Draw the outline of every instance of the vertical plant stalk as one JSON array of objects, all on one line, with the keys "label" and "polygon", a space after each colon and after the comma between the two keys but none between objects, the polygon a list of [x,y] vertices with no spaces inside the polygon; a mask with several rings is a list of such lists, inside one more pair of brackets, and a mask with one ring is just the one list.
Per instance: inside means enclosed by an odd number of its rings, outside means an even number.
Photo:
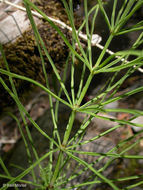
[{"label": "vertical plant stalk", "polygon": [[83,66],[81,76],[80,82],[77,94],[76,101],[77,102],[80,96],[82,90],[84,79],[84,78],[86,67],[84,63]]},{"label": "vertical plant stalk", "polygon": [[62,145],[64,147],[66,147],[69,137],[70,136],[74,121],[76,113],[77,112],[73,110],[71,113],[71,115],[69,119],[69,122],[66,129],[63,142]]},{"label": "vertical plant stalk", "polygon": [[113,31],[115,24],[115,19],[116,17],[115,16],[117,4],[117,0],[114,0],[112,13],[111,20],[111,31]]},{"label": "vertical plant stalk", "polygon": [[84,87],[79,98],[77,102],[77,106],[79,106],[80,105],[82,101],[85,96],[86,93],[88,89],[92,79],[94,75],[92,72],[91,72]]},{"label": "vertical plant stalk", "polygon": [[[69,62],[70,52],[69,54],[64,67],[65,67],[64,70],[62,80],[64,84],[66,80],[66,76],[67,74],[66,73],[68,72],[68,68]],[[56,123],[58,120],[58,115],[59,105],[59,101],[60,100],[56,99],[55,111],[55,115]],[[58,97],[62,97],[61,96],[63,90],[62,89],[62,87],[60,87],[58,95]]]},{"label": "vertical plant stalk", "polygon": [[92,69],[92,53],[91,46],[92,48],[91,41],[91,37],[93,36],[90,36],[89,29],[89,21],[88,23],[89,18],[88,11],[87,0],[84,0],[84,4],[85,16],[86,24],[85,22],[86,26],[86,31],[87,39],[88,49],[87,47],[88,53],[88,57],[90,66]]},{"label": "vertical plant stalk", "polygon": [[[75,103],[75,95],[74,86],[74,82],[75,68],[75,64],[74,66],[75,62],[75,56],[72,52],[72,56],[71,69],[71,91],[73,106]],[[69,5],[70,3],[70,10],[69,10],[71,14],[71,18],[74,22],[73,7],[73,2],[74,1],[70,0]],[[73,29],[72,32],[72,45],[75,51],[75,45],[76,41]]]},{"label": "vertical plant stalk", "polygon": [[[75,68],[74,63],[75,57],[72,53],[72,57],[71,68],[71,91],[73,106],[75,103],[75,97],[74,84],[74,80]],[[73,41],[73,43],[74,43],[74,42]]]},{"label": "vertical plant stalk", "polygon": [[[31,21],[32,28],[33,28],[36,40],[39,52],[42,63],[42,66],[45,79],[46,83],[46,87],[50,90],[49,83],[46,70],[43,56],[41,50],[41,48],[39,42],[40,39],[39,38],[40,36],[37,28],[32,15],[29,5],[25,3],[26,9],[27,9],[27,13],[29,17],[30,23]],[[53,132],[53,138],[55,139],[56,135],[57,137],[59,145],[61,144],[60,136],[57,129],[57,125],[55,116],[54,111],[52,97],[49,93],[48,96],[49,94],[49,99],[50,107],[51,115],[54,127]],[[51,154],[50,157],[49,166],[50,174],[52,174],[52,169],[53,165],[52,167],[53,159],[53,154]],[[53,150],[53,143],[51,140],[50,145],[50,150]],[[49,180],[50,182],[50,179]]]},{"label": "vertical plant stalk", "polygon": [[56,165],[53,176],[50,183],[49,188],[50,189],[48,190],[53,189],[55,182],[58,176],[60,170],[61,162],[63,156],[63,152],[61,151],[60,150],[58,157],[58,161],[57,159]]},{"label": "vertical plant stalk", "polygon": [[58,159],[56,165],[53,176],[50,183],[50,187],[51,189],[55,186],[54,185],[59,173],[62,159],[64,151],[63,153],[62,149],[65,149],[68,141],[69,137],[70,136],[74,121],[76,112],[73,110],[71,113],[71,115],[69,119],[69,123],[67,125],[67,129],[66,129],[62,145],[61,144],[61,149],[59,153]]}]

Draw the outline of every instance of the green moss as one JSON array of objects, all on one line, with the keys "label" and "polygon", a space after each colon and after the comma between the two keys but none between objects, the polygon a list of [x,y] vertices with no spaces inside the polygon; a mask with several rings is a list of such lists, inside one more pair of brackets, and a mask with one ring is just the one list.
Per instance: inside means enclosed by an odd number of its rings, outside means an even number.
[{"label": "green moss", "polygon": [[[41,83],[45,84],[42,68],[41,60],[39,54],[37,45],[34,36],[33,32],[31,28],[24,32],[22,36],[17,39],[14,43],[8,43],[3,46],[4,50],[9,66],[11,72],[19,74],[25,76],[29,77]],[[40,34],[51,57],[54,63],[58,69],[62,69],[66,59],[69,51],[66,45],[60,36],[47,22],[43,21],[40,25],[37,26]],[[33,2],[42,9],[47,15],[58,18],[68,24],[68,19],[65,12],[64,8],[61,2],[57,0],[50,0],[46,1],[42,0],[37,0]],[[13,105],[12,100],[4,89],[1,84],[0,89],[0,113],[5,107]],[[15,80],[15,84],[19,95],[21,97],[31,89],[31,85],[24,81],[19,80]],[[50,63],[45,55],[44,51],[42,51],[47,71],[49,74],[53,72]],[[71,39],[71,35],[66,29],[62,29],[62,31],[69,40]],[[1,56],[0,59],[0,68],[6,69]],[[9,81],[9,77],[1,75],[8,85],[10,88]]]}]

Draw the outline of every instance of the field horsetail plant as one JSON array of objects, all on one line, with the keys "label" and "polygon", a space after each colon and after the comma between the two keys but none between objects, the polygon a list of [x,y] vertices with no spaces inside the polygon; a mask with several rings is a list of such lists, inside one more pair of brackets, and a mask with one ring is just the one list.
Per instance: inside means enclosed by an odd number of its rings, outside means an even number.
[{"label": "field horsetail plant", "polygon": [[[143,0],[83,0],[77,2],[70,0],[50,0],[47,3],[51,4],[51,10],[58,6],[62,13],[56,11],[54,16],[50,16],[50,7],[47,12],[42,8],[46,6],[46,1],[39,0],[35,1],[31,0],[23,0],[20,7],[13,4],[14,8],[27,13],[26,19],[30,21],[32,32],[22,34],[22,42],[13,42],[16,48],[12,48],[7,44],[0,44],[0,92],[1,104],[0,113],[7,115],[14,120],[20,132],[20,140],[15,144],[23,143],[23,149],[15,154],[17,158],[22,160],[18,163],[14,158],[14,163],[10,163],[10,153],[8,157],[2,154],[0,161],[0,181],[2,190],[11,188],[18,189],[22,187],[26,189],[64,190],[73,189],[85,190],[106,189],[113,190],[126,189],[139,190],[143,188],[143,168],[142,164],[143,158],[143,152],[141,151],[143,144],[143,118],[143,110],[134,105],[142,97],[143,89],[142,67],[143,63],[143,24],[142,15]],[[49,106],[40,118],[45,117],[43,122],[40,119],[34,120],[25,105],[25,100],[21,96],[32,89],[37,87],[48,96],[48,102]],[[3,109],[6,103],[12,106],[16,105],[18,112],[17,116],[11,111]],[[10,50],[19,52],[22,51],[22,60],[17,52],[18,58],[12,60]],[[35,17],[39,18],[43,24],[41,28],[35,22]],[[37,134],[36,138],[31,134],[34,129]],[[6,4],[11,2],[2,0],[0,3]],[[24,44],[27,44],[28,49],[24,49]],[[41,153],[38,149],[44,147]],[[28,52],[29,56],[24,57]],[[55,19],[58,14],[59,19]],[[142,82],[137,82],[138,78]],[[24,150],[26,152],[23,157]],[[33,34],[32,38],[29,37]]]}]

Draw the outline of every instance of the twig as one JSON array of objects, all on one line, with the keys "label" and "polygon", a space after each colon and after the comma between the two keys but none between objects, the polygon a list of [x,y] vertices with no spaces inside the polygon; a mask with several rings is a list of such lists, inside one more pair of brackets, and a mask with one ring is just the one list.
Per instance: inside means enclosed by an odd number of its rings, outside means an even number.
[{"label": "twig", "polygon": [[[100,41],[101,43],[102,37],[96,34],[93,34],[92,37],[91,41],[91,45],[94,46],[98,47],[98,48],[103,50],[104,48],[105,47],[100,44],[99,45]],[[47,16],[49,19],[55,23],[59,24],[62,28],[65,28],[69,30],[70,31],[72,31],[72,28],[64,23],[64,22],[61,21],[48,16]],[[6,0],[0,0],[0,2],[10,5],[22,11],[26,12],[26,9],[23,7],[16,4],[10,2]],[[89,40],[87,39],[87,35],[82,33],[81,31],[79,34],[78,34],[80,38],[81,38],[85,41]],[[44,17],[37,12],[36,11],[32,11],[32,14],[37,17],[39,18],[43,18]],[[115,54],[114,52],[108,49],[107,48],[106,52],[111,55]],[[122,57],[121,61],[128,63],[130,62],[123,58]],[[142,68],[138,68],[138,72],[139,71],[143,73],[143,69]],[[115,56],[116,58],[120,58],[120,56]],[[76,31],[77,33],[79,32],[77,31]],[[133,66],[136,67],[136,65]]]},{"label": "twig", "polygon": [[4,138],[0,139],[0,144],[15,144],[16,142],[16,140],[14,139],[7,139]]},{"label": "twig", "polygon": [[[64,22],[61,21],[48,16],[47,16],[49,19],[55,23],[59,24],[62,28],[67,29],[70,31],[72,31],[72,28],[64,23]],[[97,35],[98,34],[93,34],[92,37],[91,42],[92,46],[94,46],[98,43],[100,43],[102,39],[101,36]],[[2,2],[6,4],[10,5],[22,11],[26,12],[26,9],[23,7],[16,4],[10,2],[6,0],[0,0],[0,2]],[[80,38],[81,38],[85,41],[87,41],[87,35],[86,35],[81,32],[78,34]],[[33,15],[39,18],[43,18],[43,16],[39,14],[39,13],[35,11],[31,11]],[[79,32],[77,31],[76,31],[77,33]]]}]

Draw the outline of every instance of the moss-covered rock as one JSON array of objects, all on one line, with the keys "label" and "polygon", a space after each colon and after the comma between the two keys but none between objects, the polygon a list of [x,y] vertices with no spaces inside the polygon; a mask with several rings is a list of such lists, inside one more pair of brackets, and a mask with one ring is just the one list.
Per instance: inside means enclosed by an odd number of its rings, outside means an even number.
[{"label": "moss-covered rock", "polygon": [[[4,45],[3,47],[9,67],[11,72],[25,76],[31,78],[44,84],[45,83],[43,74],[41,61],[38,49],[35,38],[33,32],[31,28],[24,32],[22,36],[17,39],[14,43],[9,43]],[[64,42],[56,30],[52,28],[48,22],[42,21],[42,23],[37,26],[40,34],[51,57],[54,63],[59,70],[62,69],[68,54],[69,50]],[[46,1],[42,0],[37,1],[37,0],[33,2],[49,16],[56,18],[61,20],[67,24],[69,24],[68,18],[66,14],[65,10],[61,1],[55,0],[50,0]],[[8,94],[1,85],[0,88],[0,112],[4,109],[2,108],[9,106],[14,103]],[[15,84],[20,97],[29,89],[31,85],[25,81],[19,80],[15,80]],[[52,73],[52,68],[43,50],[42,49],[42,53],[44,58],[46,68],[48,74]],[[70,32],[65,29],[61,29],[64,34],[68,40],[71,40],[71,36]],[[0,57],[0,68],[5,69],[5,65],[3,61],[2,57]],[[3,76],[5,75],[0,74],[5,81],[9,85],[9,80],[8,76]]]}]

